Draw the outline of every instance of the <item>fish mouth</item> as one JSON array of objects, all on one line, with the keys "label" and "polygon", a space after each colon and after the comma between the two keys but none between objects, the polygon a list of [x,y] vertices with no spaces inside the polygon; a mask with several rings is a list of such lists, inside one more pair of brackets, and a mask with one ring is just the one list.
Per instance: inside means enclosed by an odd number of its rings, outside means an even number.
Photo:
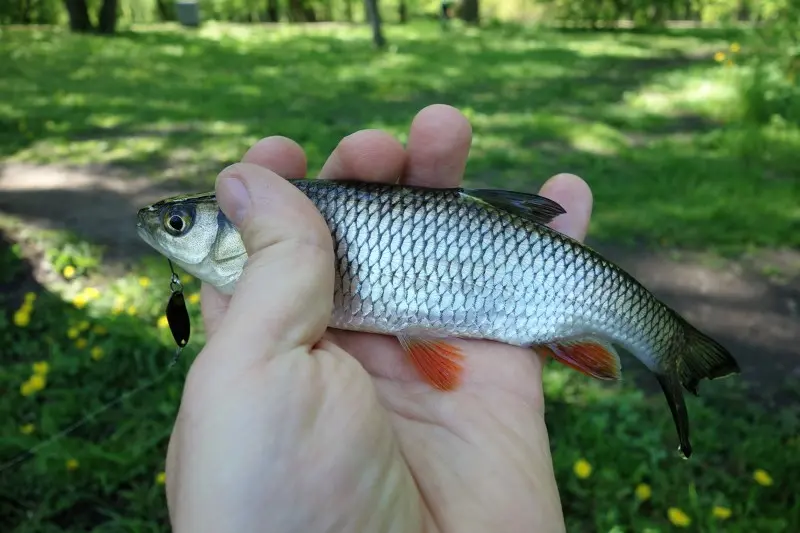
[{"label": "fish mouth", "polygon": [[149,208],[142,208],[137,212],[136,230],[139,237],[150,246],[155,247],[154,241],[148,229],[149,223],[148,225],[147,216],[148,212],[150,211]]}]

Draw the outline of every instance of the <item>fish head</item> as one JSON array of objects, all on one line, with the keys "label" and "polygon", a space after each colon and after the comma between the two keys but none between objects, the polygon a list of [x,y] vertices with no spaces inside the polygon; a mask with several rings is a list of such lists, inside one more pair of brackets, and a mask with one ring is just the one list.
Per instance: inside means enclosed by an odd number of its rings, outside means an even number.
[{"label": "fish head", "polygon": [[172,197],[142,208],[137,212],[137,232],[141,239],[158,252],[195,277],[218,288],[228,294],[232,293],[233,287],[241,272],[247,257],[246,251],[240,234],[219,208],[213,193],[199,195]]}]

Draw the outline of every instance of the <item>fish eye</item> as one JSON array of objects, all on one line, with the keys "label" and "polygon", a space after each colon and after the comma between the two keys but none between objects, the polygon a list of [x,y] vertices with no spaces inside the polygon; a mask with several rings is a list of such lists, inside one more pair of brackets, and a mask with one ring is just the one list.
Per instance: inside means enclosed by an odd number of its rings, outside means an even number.
[{"label": "fish eye", "polygon": [[180,216],[176,215],[172,215],[169,219],[168,223],[171,228],[177,232],[182,231],[184,225],[183,220]]},{"label": "fish eye", "polygon": [[165,213],[163,221],[163,226],[168,233],[173,236],[179,236],[186,233],[191,226],[192,222],[191,214],[181,209],[175,209]]}]

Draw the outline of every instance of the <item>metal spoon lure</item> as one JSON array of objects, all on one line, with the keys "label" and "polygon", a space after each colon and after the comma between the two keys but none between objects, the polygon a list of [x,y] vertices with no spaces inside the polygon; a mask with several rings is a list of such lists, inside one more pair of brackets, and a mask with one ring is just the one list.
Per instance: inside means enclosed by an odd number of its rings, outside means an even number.
[{"label": "metal spoon lure", "polygon": [[171,294],[166,307],[165,313],[170,330],[177,345],[176,352],[169,366],[173,366],[177,361],[182,350],[188,342],[191,330],[190,319],[183,294],[183,288],[179,276],[175,273],[171,260],[168,261],[172,275],[170,283]]}]

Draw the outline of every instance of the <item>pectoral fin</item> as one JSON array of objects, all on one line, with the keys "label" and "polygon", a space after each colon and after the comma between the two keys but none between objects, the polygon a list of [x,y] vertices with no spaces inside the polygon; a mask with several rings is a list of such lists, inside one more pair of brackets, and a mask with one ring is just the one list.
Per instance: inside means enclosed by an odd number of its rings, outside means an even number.
[{"label": "pectoral fin", "polygon": [[424,337],[414,337],[402,335],[397,339],[424,380],[438,389],[447,391],[456,389],[461,382],[463,371],[462,361],[464,357],[460,349],[443,339]]},{"label": "pectoral fin", "polygon": [[619,380],[621,376],[621,365],[619,356],[611,345],[596,338],[589,337],[581,339],[551,343],[534,347],[538,352],[551,357],[563,364],[592,377],[605,380]]}]

